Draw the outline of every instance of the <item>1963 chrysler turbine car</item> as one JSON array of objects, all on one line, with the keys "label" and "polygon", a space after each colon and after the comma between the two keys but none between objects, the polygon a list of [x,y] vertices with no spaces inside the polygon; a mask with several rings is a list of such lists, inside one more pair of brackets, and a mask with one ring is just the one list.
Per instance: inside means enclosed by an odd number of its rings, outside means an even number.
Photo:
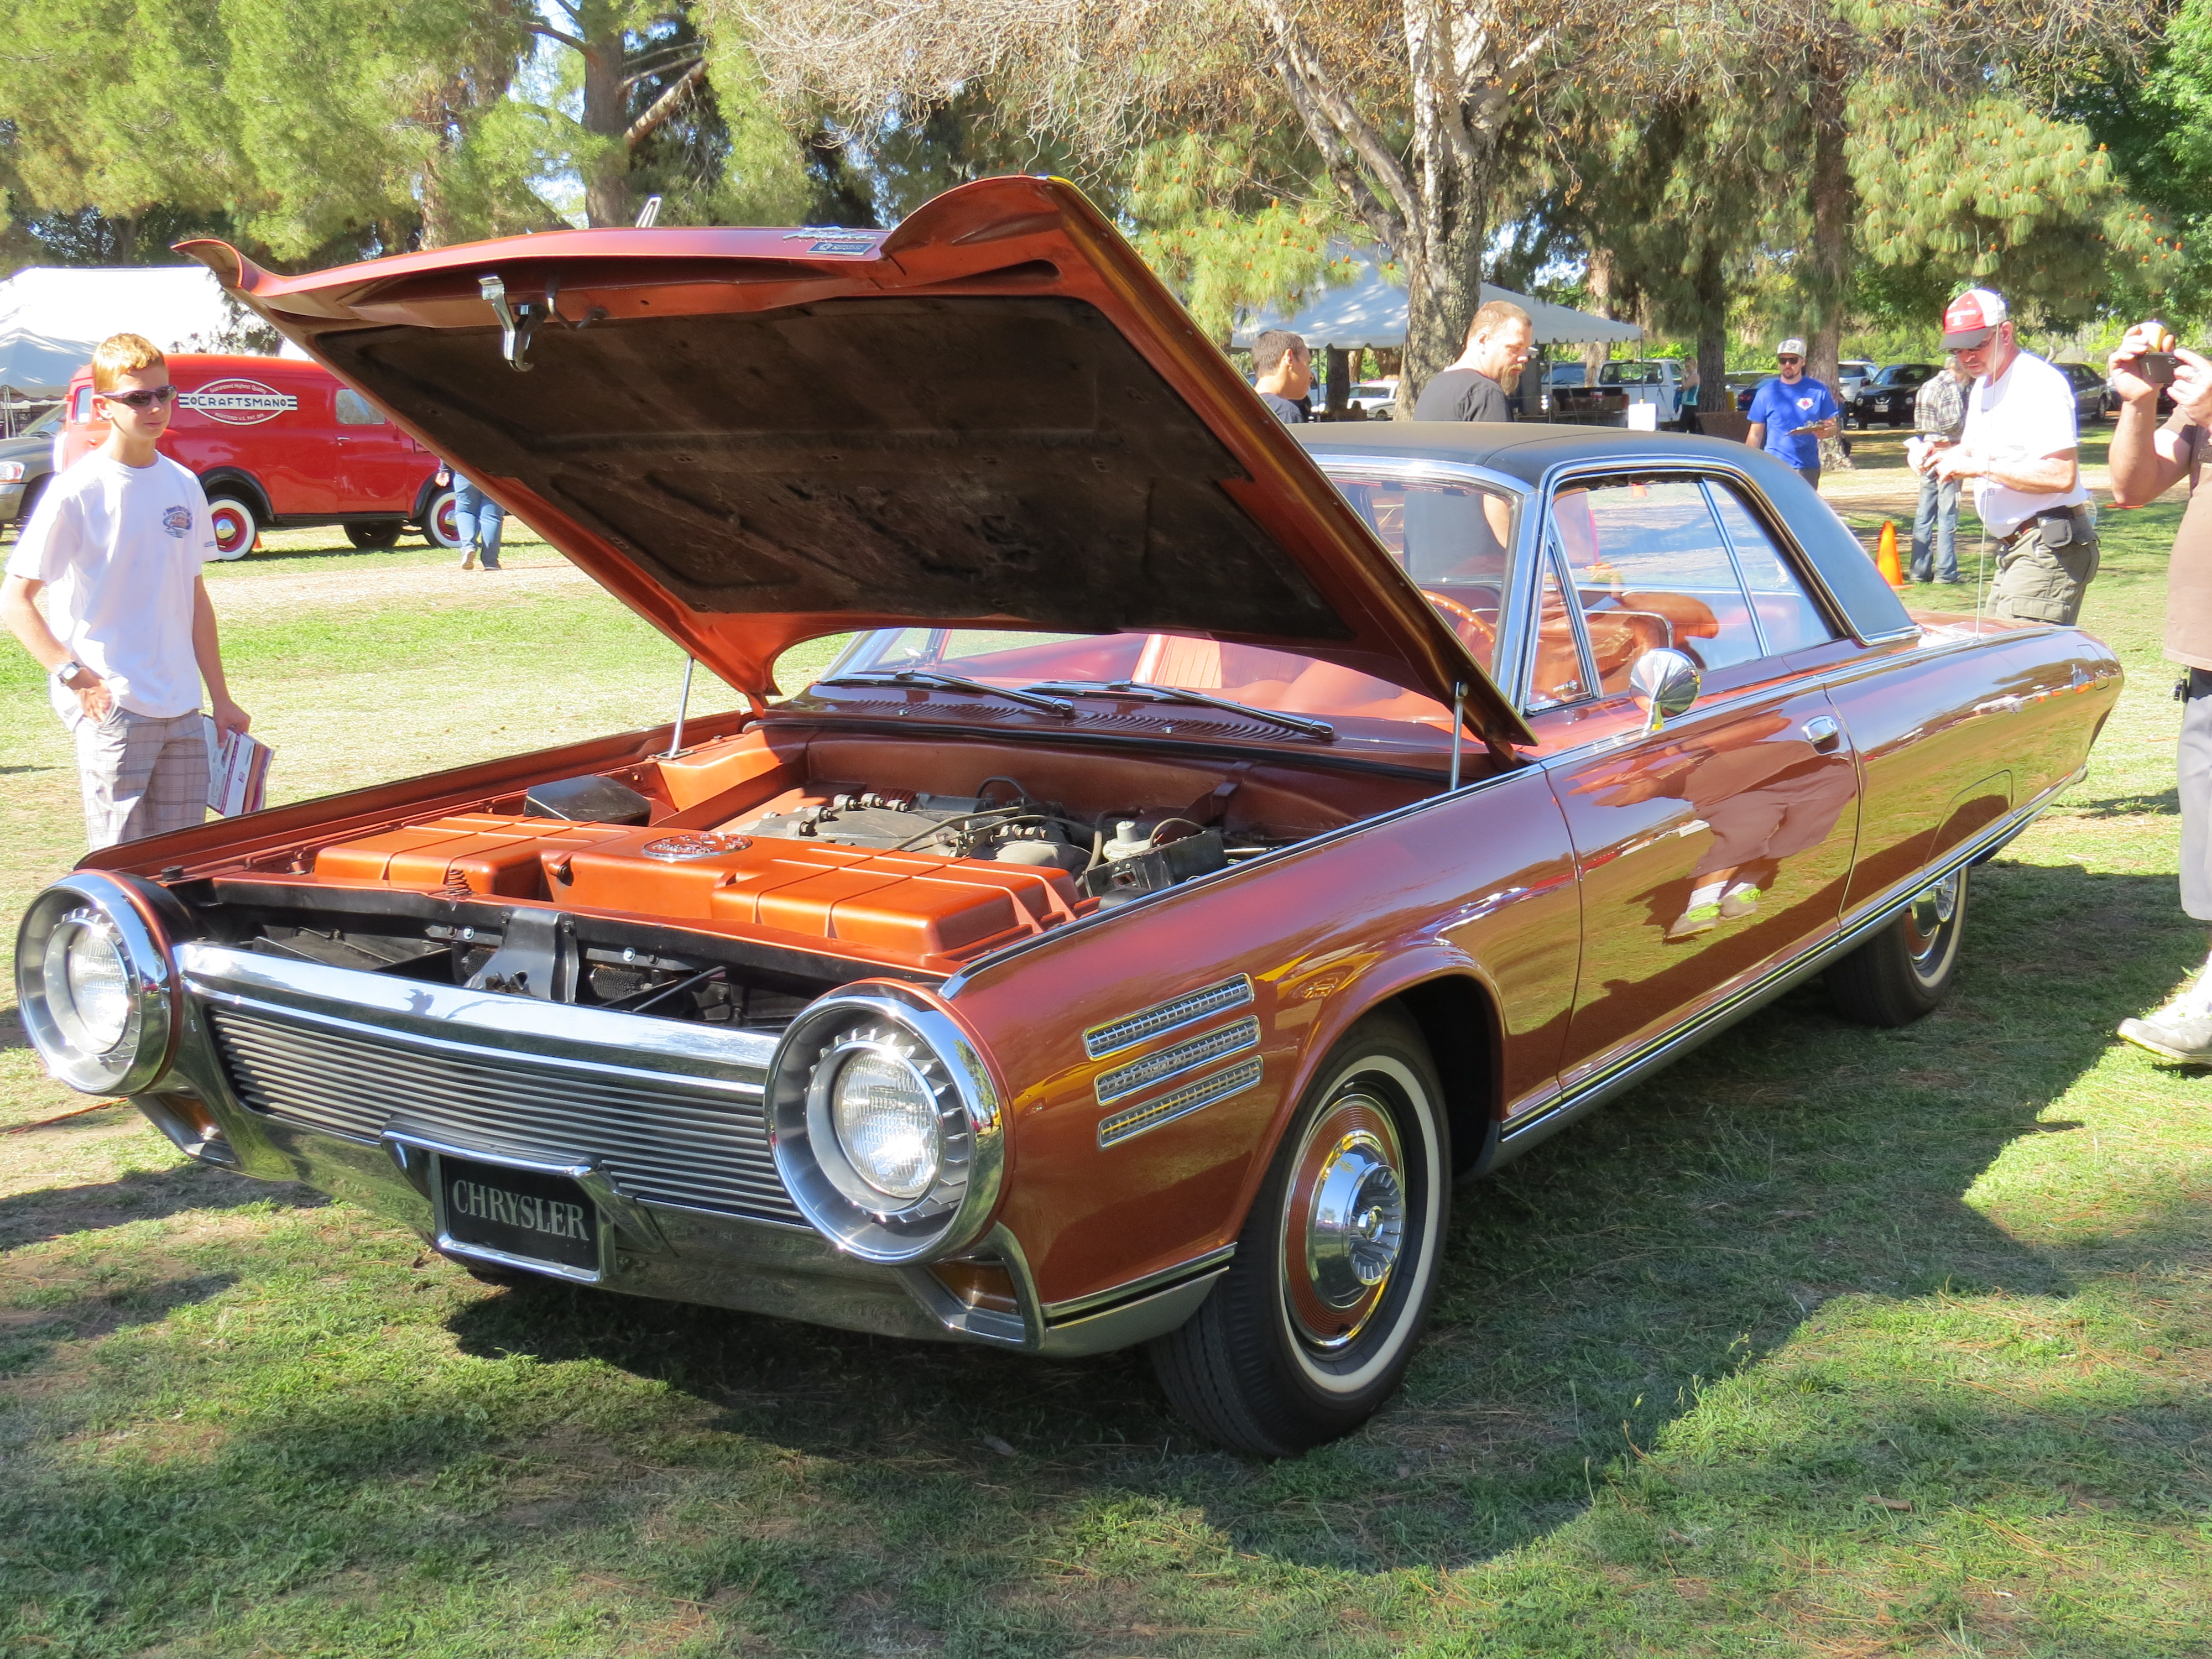
[{"label": "1963 chrysler turbine car", "polygon": [[[193,1157],[352,1198],[418,1230],[471,1270],[1063,1357],[1149,1342],[1176,1407],[1229,1446],[1287,1455],[1354,1429],[1391,1393],[1424,1323],[1455,1180],[1489,1170],[1816,971],[1850,1015],[1901,1024],[1943,996],[1958,959],[1970,874],[2075,778],[2121,684],[2113,655],[2076,630],[1909,617],[1842,525],[1794,473],[1737,445],[1573,428],[1279,425],[1100,215],[1062,182],[1006,178],[940,197],[893,232],[623,229],[531,236],[283,279],[212,243],[192,248],[240,295],[750,701],[747,710],[287,806],[103,852],[39,897],[21,932],[21,1004],[53,1072],[88,1092],[124,1094]],[[850,647],[801,695],[771,702],[777,656],[801,641],[851,633]]]}]

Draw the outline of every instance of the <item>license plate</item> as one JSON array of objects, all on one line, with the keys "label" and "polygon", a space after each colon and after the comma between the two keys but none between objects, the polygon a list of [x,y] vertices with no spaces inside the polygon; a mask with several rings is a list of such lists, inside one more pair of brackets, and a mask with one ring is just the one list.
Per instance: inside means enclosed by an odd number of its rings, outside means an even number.
[{"label": "license plate", "polygon": [[443,1154],[438,1159],[440,1195],[444,1233],[456,1244],[496,1251],[506,1256],[595,1273],[601,1264],[598,1209],[576,1182],[568,1176],[487,1164]]}]

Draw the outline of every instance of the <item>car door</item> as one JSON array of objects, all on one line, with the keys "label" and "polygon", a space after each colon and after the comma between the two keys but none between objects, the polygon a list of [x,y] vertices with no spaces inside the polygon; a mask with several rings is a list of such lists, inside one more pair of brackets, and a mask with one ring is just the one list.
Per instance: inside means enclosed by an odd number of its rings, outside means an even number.
[{"label": "car door", "polygon": [[337,510],[343,513],[412,512],[416,488],[428,468],[421,451],[360,394],[345,386],[337,388],[334,401],[338,446]]},{"label": "car door", "polygon": [[[1790,669],[1788,657],[1836,636],[1837,629],[1809,584],[1749,503],[1747,486],[1723,476],[1672,472],[1595,477],[1558,487],[1547,507],[1546,558],[1526,678],[1526,705],[1575,849],[1581,890],[1582,969],[1563,1056],[1561,1085],[1569,1091],[1622,1064],[1686,1021],[1834,932],[1851,870],[1860,787],[1848,734],[1820,684]],[[1680,651],[1700,667],[1703,689],[1691,709],[1651,730],[1628,677],[1638,658],[1662,647]]]}]

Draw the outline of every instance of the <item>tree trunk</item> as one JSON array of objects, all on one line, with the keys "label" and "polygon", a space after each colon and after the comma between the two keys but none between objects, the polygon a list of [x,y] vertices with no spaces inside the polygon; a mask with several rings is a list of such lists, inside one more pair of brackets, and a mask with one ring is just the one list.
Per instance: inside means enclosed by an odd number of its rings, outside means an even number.
[{"label": "tree trunk", "polygon": [[[1611,301],[1613,289],[1614,264],[1611,254],[1603,249],[1593,249],[1587,263],[1586,283],[1593,307],[1597,314],[1609,318],[1614,313]],[[1584,343],[1583,356],[1586,386],[1598,386],[1602,366],[1610,357],[1610,343],[1602,340]]]},{"label": "tree trunk", "polygon": [[1326,349],[1326,411],[1328,418],[1334,420],[1343,419],[1346,413],[1351,378],[1351,354],[1345,349],[1330,347]]},{"label": "tree trunk", "polygon": [[[1845,148],[1848,64],[1841,42],[1830,41],[1814,52],[1810,61],[1809,109],[1814,138],[1810,185],[1811,234],[1808,249],[1808,295],[1813,309],[1814,326],[1808,343],[1807,372],[1839,395],[1838,368],[1854,206]],[[1850,468],[1852,465],[1839,439],[1821,441],[1820,453],[1823,468]]]},{"label": "tree trunk", "polygon": [[1699,262],[1695,280],[1697,364],[1701,382],[1698,408],[1699,416],[1716,412],[1735,413],[1734,398],[1727,386],[1726,360],[1728,294],[1723,264],[1717,252],[1708,246]]},{"label": "tree trunk", "polygon": [[583,172],[587,223],[593,228],[629,225],[636,213],[629,184],[629,153],[627,142],[627,90],[623,84],[627,48],[619,9],[609,0],[589,0],[577,17],[582,40],[583,93],[582,125],[604,143],[588,160]]}]

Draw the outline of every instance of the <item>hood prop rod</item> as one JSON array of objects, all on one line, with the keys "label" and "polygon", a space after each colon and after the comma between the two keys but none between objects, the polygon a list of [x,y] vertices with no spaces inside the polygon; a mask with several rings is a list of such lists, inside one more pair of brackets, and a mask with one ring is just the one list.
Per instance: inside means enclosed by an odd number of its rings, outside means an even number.
[{"label": "hood prop rod", "polygon": [[1454,686],[1453,720],[1449,789],[1455,792],[1460,787],[1466,685],[1464,682],[1455,682]]},{"label": "hood prop rod", "polygon": [[688,704],[696,659],[687,653],[685,667],[679,702],[679,706],[673,730],[672,744],[664,757],[674,757],[682,752],[684,730],[688,712]]}]

